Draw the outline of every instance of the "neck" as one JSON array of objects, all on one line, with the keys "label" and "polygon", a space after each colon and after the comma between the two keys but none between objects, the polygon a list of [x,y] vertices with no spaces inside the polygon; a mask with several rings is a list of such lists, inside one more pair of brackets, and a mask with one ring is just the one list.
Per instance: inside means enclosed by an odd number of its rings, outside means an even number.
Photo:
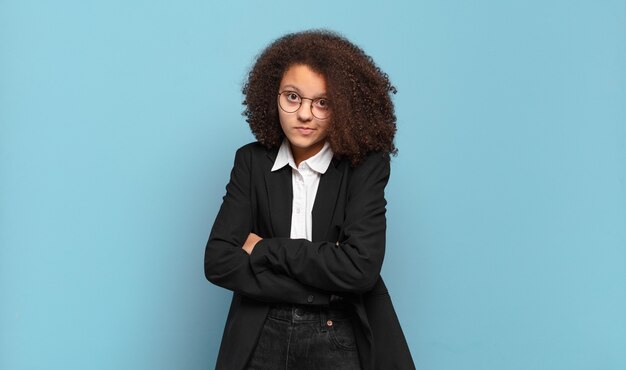
[{"label": "neck", "polygon": [[294,146],[290,144],[290,148],[295,162],[296,166],[300,166],[300,163],[312,157],[321,151],[325,143],[326,142],[322,141],[309,147],[305,148],[299,148]]}]

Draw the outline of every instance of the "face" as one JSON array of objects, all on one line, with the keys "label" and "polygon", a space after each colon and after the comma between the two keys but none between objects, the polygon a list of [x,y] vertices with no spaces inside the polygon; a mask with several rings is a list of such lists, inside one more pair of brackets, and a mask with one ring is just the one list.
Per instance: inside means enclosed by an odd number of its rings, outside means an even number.
[{"label": "face", "polygon": [[[302,97],[300,108],[290,114],[278,106],[279,118],[282,129],[291,145],[292,152],[297,163],[307,159],[318,153],[324,145],[328,132],[330,117],[323,119],[316,118],[311,111],[315,104],[314,111],[318,112],[322,109],[328,109],[326,100],[311,101],[320,98],[326,98],[326,82],[324,76],[314,71],[306,65],[294,65],[285,71],[280,84],[279,92],[292,91]],[[288,97],[293,101],[297,96],[293,94]]]}]

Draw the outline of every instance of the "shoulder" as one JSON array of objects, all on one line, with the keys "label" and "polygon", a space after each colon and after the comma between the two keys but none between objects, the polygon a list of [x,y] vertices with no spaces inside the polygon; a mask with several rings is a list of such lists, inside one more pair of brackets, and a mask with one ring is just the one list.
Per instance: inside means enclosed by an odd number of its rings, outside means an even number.
[{"label": "shoulder", "polygon": [[375,151],[377,152],[369,152],[365,157],[363,161],[358,165],[355,167],[359,167],[362,165],[376,165],[385,164],[389,165],[390,161],[390,157],[389,153],[385,152],[381,152]]},{"label": "shoulder", "polygon": [[342,172],[347,180],[348,192],[354,194],[369,191],[373,186],[377,187],[381,185],[383,190],[389,180],[390,172],[390,157],[388,153],[378,152],[369,152],[366,156],[356,167],[351,165],[349,159],[342,159],[338,165],[338,168],[343,168]]},{"label": "shoulder", "polygon": [[234,162],[235,167],[246,168],[256,174],[269,171],[276,157],[279,148],[268,148],[260,143],[258,142],[251,142],[237,149]]},{"label": "shoulder", "polygon": [[390,171],[390,155],[385,152],[369,152],[365,157],[358,165],[354,167],[350,166],[353,176],[369,176],[376,173],[386,173],[387,177]]},{"label": "shoulder", "polygon": [[257,141],[246,144],[242,146],[236,150],[235,161],[244,161],[248,163],[252,162],[257,158],[262,158],[278,150],[269,149],[261,144],[261,143]]},{"label": "shoulder", "polygon": [[256,155],[263,154],[267,153],[268,149],[259,142],[257,140],[256,142],[252,142],[244,145],[237,149],[236,154],[239,155]]}]

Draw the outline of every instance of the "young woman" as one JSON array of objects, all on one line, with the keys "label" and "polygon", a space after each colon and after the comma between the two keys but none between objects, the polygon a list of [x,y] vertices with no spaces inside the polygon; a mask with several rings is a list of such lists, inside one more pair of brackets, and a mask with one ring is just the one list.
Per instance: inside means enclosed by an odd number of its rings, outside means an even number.
[{"label": "young woman", "polygon": [[228,370],[251,369],[413,369],[414,365],[388,293],[380,274],[385,249],[386,203],[384,192],[390,174],[390,154],[397,152],[393,141],[396,130],[396,120],[390,94],[396,92],[386,76],[362,50],[341,36],[328,31],[308,31],[287,35],[270,44],[257,59],[243,89],[246,118],[258,142],[246,145],[237,151],[229,183],[206,247],[205,274],[209,281],[234,292],[215,368]]}]

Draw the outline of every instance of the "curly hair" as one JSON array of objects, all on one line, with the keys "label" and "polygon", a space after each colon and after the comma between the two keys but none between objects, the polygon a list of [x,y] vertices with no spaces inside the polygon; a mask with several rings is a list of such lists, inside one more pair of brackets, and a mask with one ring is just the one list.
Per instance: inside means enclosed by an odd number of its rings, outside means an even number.
[{"label": "curly hair", "polygon": [[397,90],[390,82],[388,77],[363,50],[339,34],[326,30],[310,30],[302,32],[287,34],[270,44],[258,57],[248,76],[242,90],[245,97],[243,114],[257,140],[265,146],[271,148],[279,146],[285,135],[281,128],[276,100],[279,87],[284,73],[290,66],[302,64],[321,74],[326,80],[328,98],[332,105],[332,113],[329,126],[328,140],[336,158],[348,158],[354,167],[361,162],[367,153],[375,151],[396,155],[397,151],[394,142],[396,130],[396,119],[390,94],[395,94]]}]

